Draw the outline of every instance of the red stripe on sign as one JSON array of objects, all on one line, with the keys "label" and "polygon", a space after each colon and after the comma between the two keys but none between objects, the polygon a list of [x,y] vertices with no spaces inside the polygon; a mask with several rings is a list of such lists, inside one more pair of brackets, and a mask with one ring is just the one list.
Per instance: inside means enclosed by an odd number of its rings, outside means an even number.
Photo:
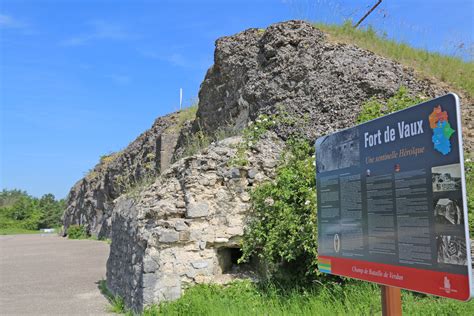
[{"label": "red stripe on sign", "polygon": [[343,258],[320,256],[319,260],[324,259],[331,260],[331,274],[350,277],[380,284],[392,286],[415,291],[464,301],[470,298],[469,280],[467,275],[456,274],[399,266]]}]

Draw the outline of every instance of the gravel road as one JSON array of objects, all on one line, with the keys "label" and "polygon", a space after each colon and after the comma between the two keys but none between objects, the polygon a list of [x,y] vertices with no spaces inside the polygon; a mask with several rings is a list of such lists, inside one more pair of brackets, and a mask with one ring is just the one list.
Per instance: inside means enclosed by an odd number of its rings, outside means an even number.
[{"label": "gravel road", "polygon": [[107,257],[109,253],[109,245],[103,241],[83,240],[70,240],[54,235],[11,235],[7,236],[0,236],[0,315],[111,315],[107,310],[108,302],[98,289],[98,282],[105,278]]}]

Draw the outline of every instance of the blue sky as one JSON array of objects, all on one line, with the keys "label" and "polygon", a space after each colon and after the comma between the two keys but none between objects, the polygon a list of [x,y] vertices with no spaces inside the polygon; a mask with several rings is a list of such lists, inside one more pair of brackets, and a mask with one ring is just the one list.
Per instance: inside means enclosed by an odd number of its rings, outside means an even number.
[{"label": "blue sky", "polygon": [[[346,18],[359,18],[373,1],[302,0],[204,1],[155,1],[85,0],[81,1],[1,0],[0,8],[0,188],[20,188],[37,197],[50,192],[61,198],[66,196],[71,186],[96,164],[100,156],[123,148],[151,125],[156,117],[175,111],[179,105],[179,88],[183,87],[185,104],[189,104],[197,95],[200,84],[213,60],[214,41],[221,36],[230,35],[251,27],[264,28],[272,23],[292,19],[307,19],[339,24]],[[379,8],[367,21],[391,37],[422,48],[449,54],[461,54],[456,48],[461,42],[472,46],[474,30],[473,20],[474,0],[440,1],[385,0]]]}]

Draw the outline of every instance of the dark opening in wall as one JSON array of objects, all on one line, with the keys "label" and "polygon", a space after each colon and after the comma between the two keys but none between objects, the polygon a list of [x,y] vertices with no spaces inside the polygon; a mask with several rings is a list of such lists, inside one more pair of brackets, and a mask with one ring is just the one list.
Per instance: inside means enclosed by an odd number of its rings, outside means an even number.
[{"label": "dark opening in wall", "polygon": [[239,268],[238,259],[240,259],[242,255],[242,252],[240,248],[236,248],[222,247],[217,250],[218,259],[220,267],[221,267],[222,273],[229,273],[233,272]]}]

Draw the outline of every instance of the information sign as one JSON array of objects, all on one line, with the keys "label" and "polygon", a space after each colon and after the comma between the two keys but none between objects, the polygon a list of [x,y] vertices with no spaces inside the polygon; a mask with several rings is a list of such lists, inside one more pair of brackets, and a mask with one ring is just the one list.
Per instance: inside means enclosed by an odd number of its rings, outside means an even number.
[{"label": "information sign", "polygon": [[455,93],[444,96],[330,135],[319,138],[316,142],[316,168],[318,211],[319,269],[323,272],[360,279],[385,285],[461,300],[468,300],[471,296],[472,272],[465,185],[459,100]]}]

